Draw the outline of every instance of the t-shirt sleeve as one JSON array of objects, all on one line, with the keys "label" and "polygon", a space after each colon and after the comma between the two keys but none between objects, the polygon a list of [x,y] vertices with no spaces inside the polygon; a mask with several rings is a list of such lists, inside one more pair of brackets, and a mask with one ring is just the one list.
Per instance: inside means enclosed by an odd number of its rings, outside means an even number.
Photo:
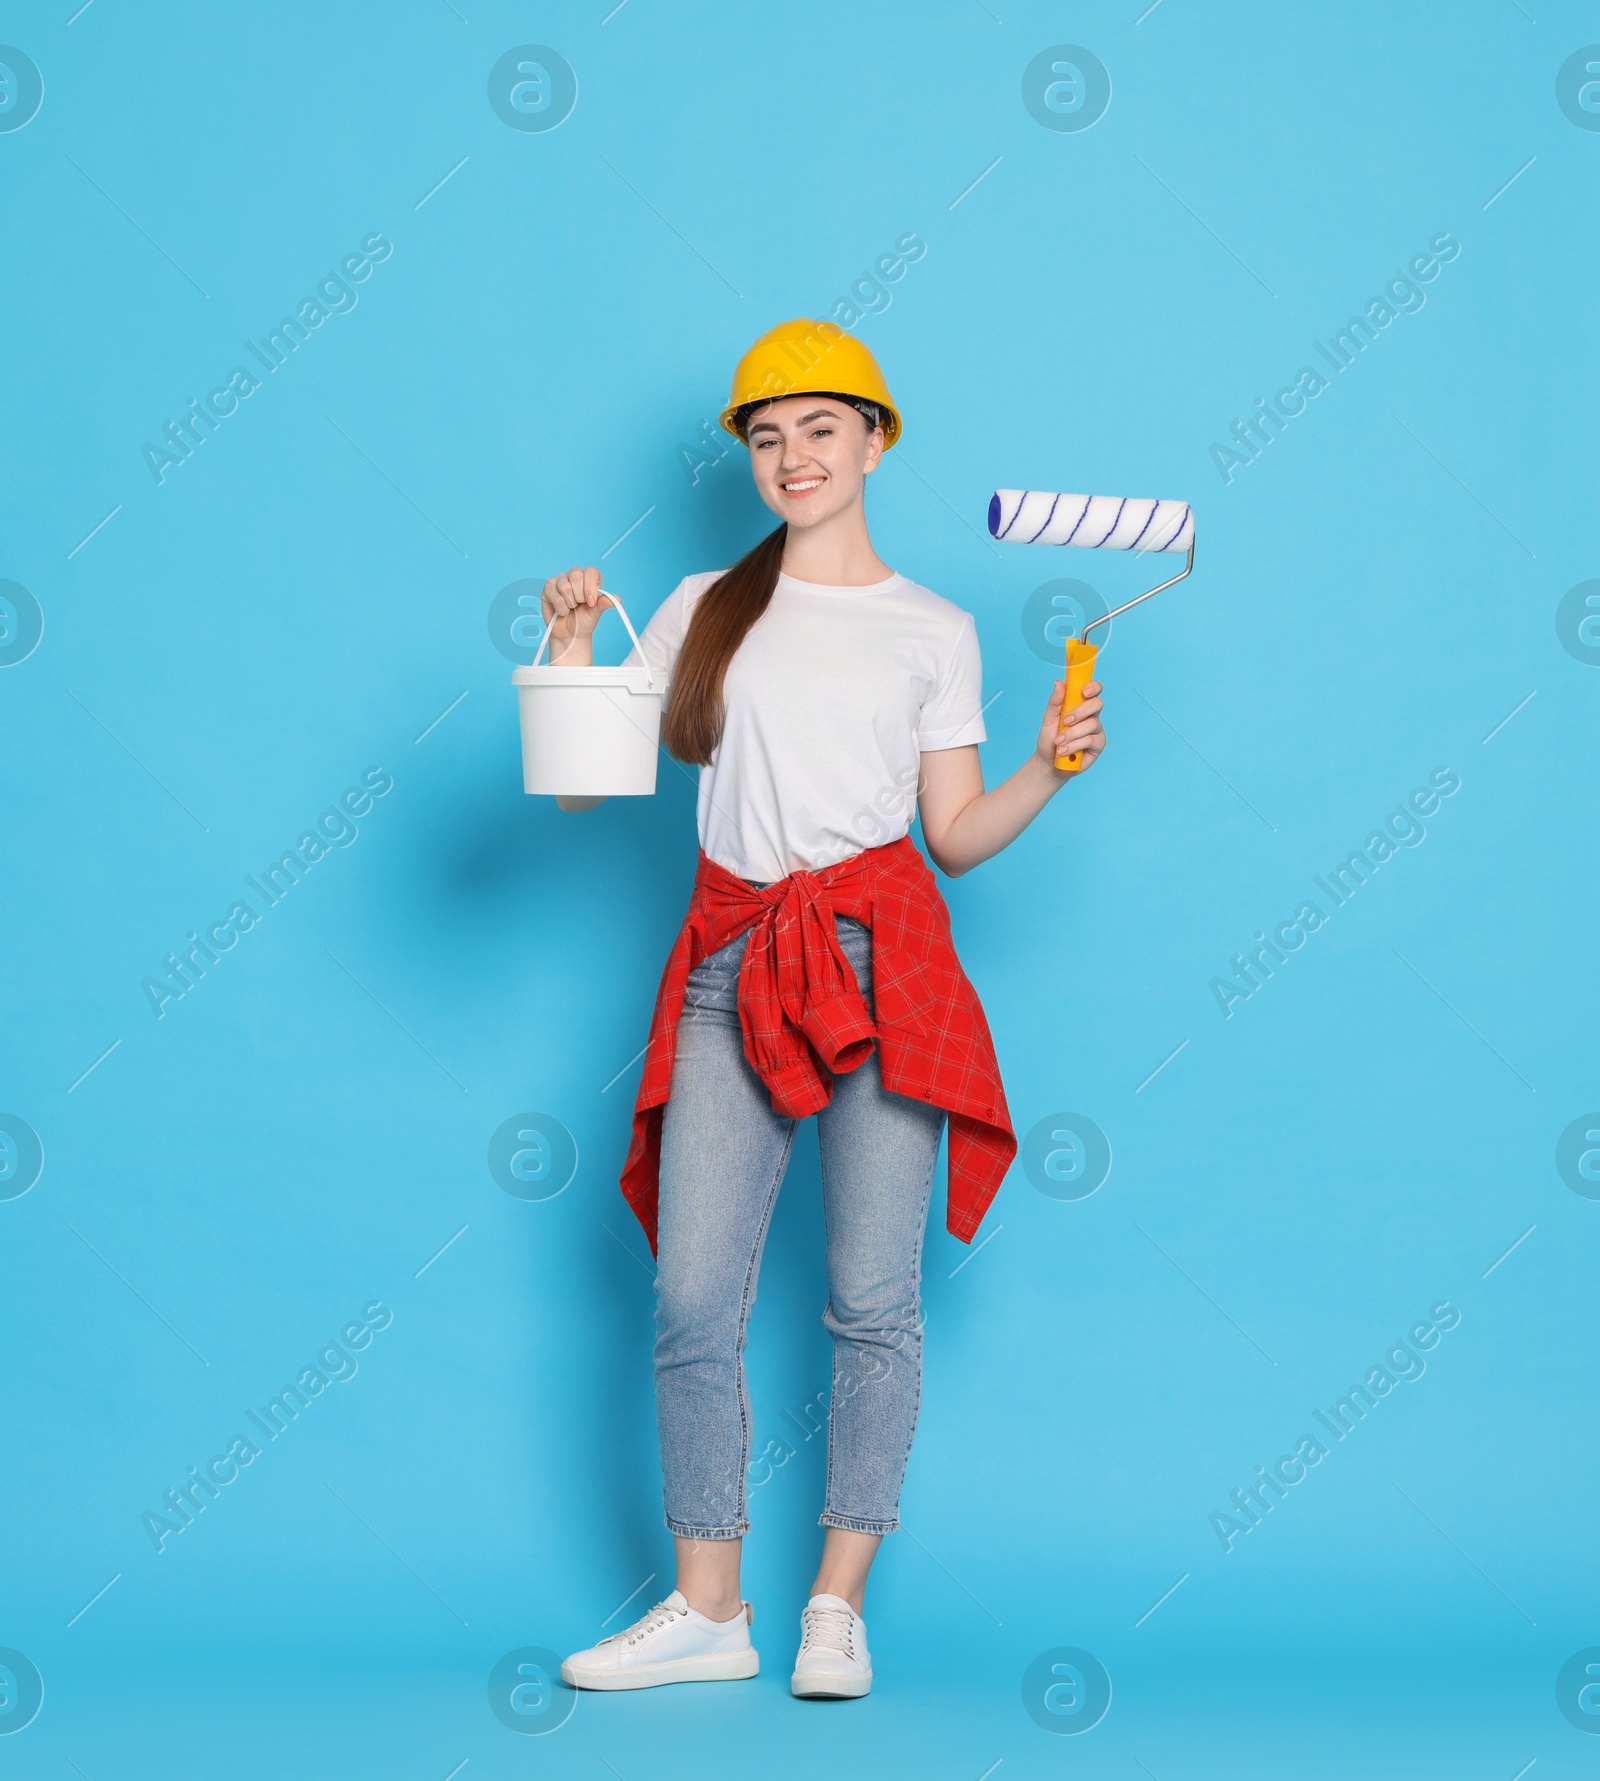
[{"label": "t-shirt sleeve", "polygon": [[[692,606],[692,597],[703,577],[687,577],[658,606],[640,635],[640,644],[646,661],[652,670],[669,685],[683,643]],[[640,650],[630,650],[624,665],[639,665]]]},{"label": "t-shirt sleeve", "polygon": [[965,613],[943,679],[921,709],[916,737],[919,751],[930,752],[984,742],[987,736],[982,714],[982,665],[974,618]]}]

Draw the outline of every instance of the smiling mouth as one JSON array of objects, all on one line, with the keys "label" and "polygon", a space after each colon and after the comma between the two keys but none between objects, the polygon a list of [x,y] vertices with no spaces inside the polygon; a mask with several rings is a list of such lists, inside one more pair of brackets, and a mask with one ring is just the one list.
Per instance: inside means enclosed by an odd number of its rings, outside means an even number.
[{"label": "smiling mouth", "polygon": [[822,486],[823,478],[811,478],[782,482],[780,485],[785,494],[792,496],[808,494],[815,489]]}]

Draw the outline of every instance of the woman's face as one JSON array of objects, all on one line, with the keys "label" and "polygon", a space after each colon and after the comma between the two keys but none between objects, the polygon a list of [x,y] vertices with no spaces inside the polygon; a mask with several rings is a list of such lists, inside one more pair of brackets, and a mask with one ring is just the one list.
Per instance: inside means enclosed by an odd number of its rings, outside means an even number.
[{"label": "woman's face", "polygon": [[875,469],[883,452],[883,432],[852,406],[828,396],[800,395],[777,400],[753,411],[745,430],[756,486],[765,504],[790,526],[812,527],[861,500],[865,476]]}]

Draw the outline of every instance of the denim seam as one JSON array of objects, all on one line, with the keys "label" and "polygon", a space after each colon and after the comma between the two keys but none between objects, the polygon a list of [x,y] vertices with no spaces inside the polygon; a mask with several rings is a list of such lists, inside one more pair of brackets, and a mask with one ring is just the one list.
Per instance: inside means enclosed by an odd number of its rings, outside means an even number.
[{"label": "denim seam", "polygon": [[736,1394],[740,1414],[741,1436],[738,1481],[738,1522],[743,1529],[748,1530],[748,1469],[751,1440],[751,1424],[744,1354],[753,1283],[757,1276],[774,1207],[792,1149],[796,1123],[791,1119],[785,1142],[775,1168],[764,1211],[757,1230],[742,1296],[735,1348]]},{"label": "denim seam", "polygon": [[[844,1527],[870,1533],[897,1531],[899,1526],[898,1495],[893,1519],[886,1523],[862,1525],[862,1518],[839,1517],[830,1507],[834,1489],[835,1434],[837,1418],[837,1391],[830,1399],[828,1456],[825,1486],[825,1506],[818,1525]],[[921,1234],[914,1245],[911,1275],[911,1303],[920,1314],[920,1288],[922,1272],[922,1253],[933,1178],[937,1164],[939,1146],[935,1143],[921,1197],[921,1207],[916,1229]],[[915,1337],[918,1359],[916,1395],[908,1439],[898,1468],[902,1486],[920,1415],[923,1373],[923,1346],[920,1319],[918,1315],[915,1319]],[[835,1382],[837,1373],[837,1344],[836,1340],[834,1366]]]},{"label": "denim seam", "polygon": [[899,1530],[899,1521],[885,1522],[875,1522],[835,1515],[825,1510],[819,1518],[819,1525],[830,1528],[839,1528],[871,1535],[882,1536]]},{"label": "denim seam", "polygon": [[[826,1505],[832,1500],[834,1486],[835,1438],[838,1404],[838,1341],[836,1337],[832,1343],[827,1458],[825,1477],[825,1507],[818,1525],[831,1525],[827,1520],[829,1511]],[[870,943],[866,957],[866,969],[870,984],[865,991],[861,987],[862,975],[844,947],[841,936],[841,949],[857,981],[857,989],[872,1010],[873,1002],[875,953]],[[933,1165],[930,1163],[930,1180]],[[831,1292],[828,1303],[831,1309]]]},{"label": "denim seam", "polygon": [[[917,1389],[905,1450],[900,1466],[902,1485],[919,1420],[925,1363],[924,1347],[920,1315],[920,1292],[922,1273],[922,1243],[918,1244],[913,1261],[912,1302],[916,1309],[915,1339],[918,1354]],[[937,1161],[938,1148],[936,1144],[923,1191],[919,1228],[924,1234],[931,1198],[932,1181]],[[895,1526],[900,1525],[896,1500]]]},{"label": "denim seam", "polygon": [[664,1519],[669,1532],[678,1537],[711,1542],[743,1538],[751,1530],[748,1520],[743,1520],[731,1527],[697,1527],[676,1522],[670,1515],[665,1515]]}]

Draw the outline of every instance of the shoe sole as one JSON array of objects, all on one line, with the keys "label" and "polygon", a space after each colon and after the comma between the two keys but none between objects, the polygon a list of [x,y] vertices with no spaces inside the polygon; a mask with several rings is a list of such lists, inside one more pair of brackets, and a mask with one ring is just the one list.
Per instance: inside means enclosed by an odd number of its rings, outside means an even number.
[{"label": "shoe sole", "polygon": [[568,1662],[561,1665],[561,1679],[574,1688],[602,1691],[632,1690],[685,1682],[750,1679],[759,1673],[759,1656],[754,1648],[734,1652],[688,1657],[614,1671],[575,1671]]},{"label": "shoe sole", "polygon": [[868,1695],[872,1684],[872,1675],[870,1671],[865,1676],[854,1678],[822,1678],[806,1679],[797,1673],[791,1678],[791,1694],[797,1698],[810,1699],[858,1698]]}]

